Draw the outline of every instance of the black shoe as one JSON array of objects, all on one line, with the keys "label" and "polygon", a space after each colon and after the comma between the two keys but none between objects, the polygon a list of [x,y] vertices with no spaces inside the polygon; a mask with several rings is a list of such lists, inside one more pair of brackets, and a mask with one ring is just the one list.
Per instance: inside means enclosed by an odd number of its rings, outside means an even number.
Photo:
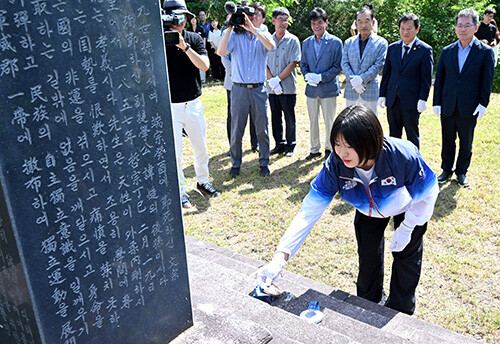
[{"label": "black shoe", "polygon": [[204,194],[212,197],[216,197],[220,196],[220,192],[219,192],[215,189],[211,183],[208,182],[203,184],[197,183],[197,189]]},{"label": "black shoe", "polygon": [[258,152],[259,152],[259,150],[258,146],[252,146],[251,148],[252,152],[255,152],[253,153]]},{"label": "black shoe", "polygon": [[276,146],[275,148],[270,151],[270,155],[280,154],[285,152],[285,148],[282,146]]},{"label": "black shoe", "polygon": [[182,196],[181,194],[181,200],[182,208],[188,209],[186,208],[192,208],[192,204],[190,202],[189,198],[187,194],[183,194]]},{"label": "black shoe", "polygon": [[310,153],[307,157],[306,155],[305,160],[311,160],[319,157],[323,154],[320,152],[316,153]]},{"label": "black shoe", "polygon": [[451,177],[453,173],[445,171],[444,171],[438,176],[437,180],[439,184],[441,184],[447,182]]},{"label": "black shoe", "polygon": [[325,160],[328,159],[328,158],[331,153],[331,151],[327,149],[325,151]]},{"label": "black shoe", "polygon": [[238,167],[232,167],[230,171],[229,170],[229,174],[232,178],[236,178],[240,173],[240,168]]},{"label": "black shoe", "polygon": [[457,181],[459,186],[463,187],[467,187],[471,184],[470,183],[466,177],[466,175],[464,174],[457,174]]},{"label": "black shoe", "polygon": [[268,176],[270,175],[270,171],[268,167],[269,166],[261,166],[260,169],[260,175],[266,177],[264,176]]}]

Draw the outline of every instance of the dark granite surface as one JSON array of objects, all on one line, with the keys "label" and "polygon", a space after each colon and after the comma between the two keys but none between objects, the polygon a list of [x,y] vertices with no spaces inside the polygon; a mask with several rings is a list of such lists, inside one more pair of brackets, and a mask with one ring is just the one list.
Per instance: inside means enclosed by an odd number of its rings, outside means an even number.
[{"label": "dark granite surface", "polygon": [[192,316],[170,111],[161,21],[157,3],[137,0],[121,2],[109,0],[69,1],[4,1],[0,6],[0,114],[0,216],[0,343],[165,343],[192,324]]}]

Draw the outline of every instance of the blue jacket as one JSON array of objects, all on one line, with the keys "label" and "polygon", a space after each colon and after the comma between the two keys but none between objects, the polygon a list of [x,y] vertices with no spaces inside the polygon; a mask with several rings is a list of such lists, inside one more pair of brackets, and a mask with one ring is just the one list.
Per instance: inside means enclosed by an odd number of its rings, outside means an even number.
[{"label": "blue jacket", "polygon": [[434,86],[433,106],[441,105],[441,116],[451,116],[457,107],[459,116],[471,118],[478,104],[487,107],[489,103],[494,73],[494,54],[492,49],[476,39],[474,39],[469,53],[461,72],[459,72],[458,59],[458,41],[444,48],[439,59]]},{"label": "blue jacket", "polygon": [[309,73],[321,74],[321,81],[316,87],[308,85],[306,87],[305,93],[307,97],[314,98],[318,97],[322,98],[337,97],[340,93],[340,85],[338,80],[338,76],[341,70],[342,50],[342,41],[335,36],[325,32],[320,41],[321,46],[318,59],[316,56],[314,45],[315,35],[311,36],[304,40],[302,47],[302,53],[300,65],[301,71],[304,76]]},{"label": "blue jacket", "polygon": [[436,175],[425,162],[417,148],[409,141],[393,138],[385,138],[383,150],[375,162],[374,173],[368,187],[361,181],[354,169],[348,168],[332,154],[325,163],[320,173],[311,183],[310,191],[304,200],[301,209],[289,226],[276,249],[293,256],[330,203],[337,192],[347,202],[367,216],[380,218],[394,216],[405,212],[404,224],[408,227],[413,228],[418,225],[423,225],[431,218],[439,190]]},{"label": "blue jacket", "polygon": [[433,61],[432,48],[424,42],[416,38],[411,50],[403,64],[402,63],[403,41],[401,40],[390,45],[388,49],[382,76],[380,87],[380,97],[386,97],[386,104],[388,108],[393,108],[396,96],[399,95],[402,108],[406,110],[417,110],[417,104],[418,100],[427,101],[431,85]]}]

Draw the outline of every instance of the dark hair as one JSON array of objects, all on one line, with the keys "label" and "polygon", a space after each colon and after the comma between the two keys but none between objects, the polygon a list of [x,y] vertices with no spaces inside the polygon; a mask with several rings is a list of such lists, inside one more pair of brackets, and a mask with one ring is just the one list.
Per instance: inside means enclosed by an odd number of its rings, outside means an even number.
[{"label": "dark hair", "polygon": [[[335,142],[340,134],[342,135],[348,145],[356,151],[360,160],[360,164],[364,164],[371,159],[376,159],[382,151],[383,147],[383,130],[379,120],[373,111],[365,105],[351,105],[343,110],[336,118],[333,124],[330,138],[332,147],[335,147]],[[335,152],[335,157],[340,160],[340,158]]]},{"label": "dark hair", "polygon": [[479,18],[477,13],[474,9],[470,8],[468,8],[460,11],[454,19],[454,24],[456,27],[459,18],[463,17],[467,17],[471,18],[474,25],[477,25],[479,21]]},{"label": "dark hair", "polygon": [[487,8],[484,12],[484,14],[491,14],[495,15],[496,14],[496,10],[493,8]]},{"label": "dark hair", "polygon": [[356,21],[358,16],[359,15],[363,13],[368,13],[370,15],[370,19],[373,20],[374,16],[373,15],[373,11],[370,9],[366,7],[364,7],[362,8],[356,12],[355,19]]},{"label": "dark hair", "polygon": [[420,25],[419,17],[416,15],[412,13],[406,13],[402,15],[398,22],[398,26],[400,27],[402,22],[413,21],[415,28],[418,28]]},{"label": "dark hair", "polygon": [[272,15],[273,18],[276,18],[281,15],[285,15],[289,17],[290,15],[289,10],[284,7],[278,7],[273,10]]},{"label": "dark hair", "polygon": [[[210,24],[210,30],[212,33],[214,29],[213,28],[211,24],[213,21],[217,21],[218,22],[218,19],[216,18],[211,18],[209,22]],[[217,29],[221,29],[220,28],[219,22],[217,25]]]},{"label": "dark hair", "polygon": [[257,11],[260,11],[264,20],[266,17],[267,11],[265,6],[259,2],[253,2],[250,6],[254,8],[256,12]]},{"label": "dark hair", "polygon": [[373,11],[373,6],[371,2],[365,2],[363,6],[364,7],[365,7]]},{"label": "dark hair", "polygon": [[326,23],[327,19],[327,14],[325,10],[319,7],[316,7],[310,12],[308,17],[310,22],[312,20],[323,19]]}]

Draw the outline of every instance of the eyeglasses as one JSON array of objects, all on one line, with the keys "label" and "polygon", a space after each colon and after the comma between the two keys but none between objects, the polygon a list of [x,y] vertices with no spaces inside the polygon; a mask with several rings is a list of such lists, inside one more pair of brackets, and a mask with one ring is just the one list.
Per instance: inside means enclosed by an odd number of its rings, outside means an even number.
[{"label": "eyeglasses", "polygon": [[457,25],[456,27],[461,30],[462,29],[469,29],[473,27],[475,27],[475,25],[468,24],[466,25]]}]

